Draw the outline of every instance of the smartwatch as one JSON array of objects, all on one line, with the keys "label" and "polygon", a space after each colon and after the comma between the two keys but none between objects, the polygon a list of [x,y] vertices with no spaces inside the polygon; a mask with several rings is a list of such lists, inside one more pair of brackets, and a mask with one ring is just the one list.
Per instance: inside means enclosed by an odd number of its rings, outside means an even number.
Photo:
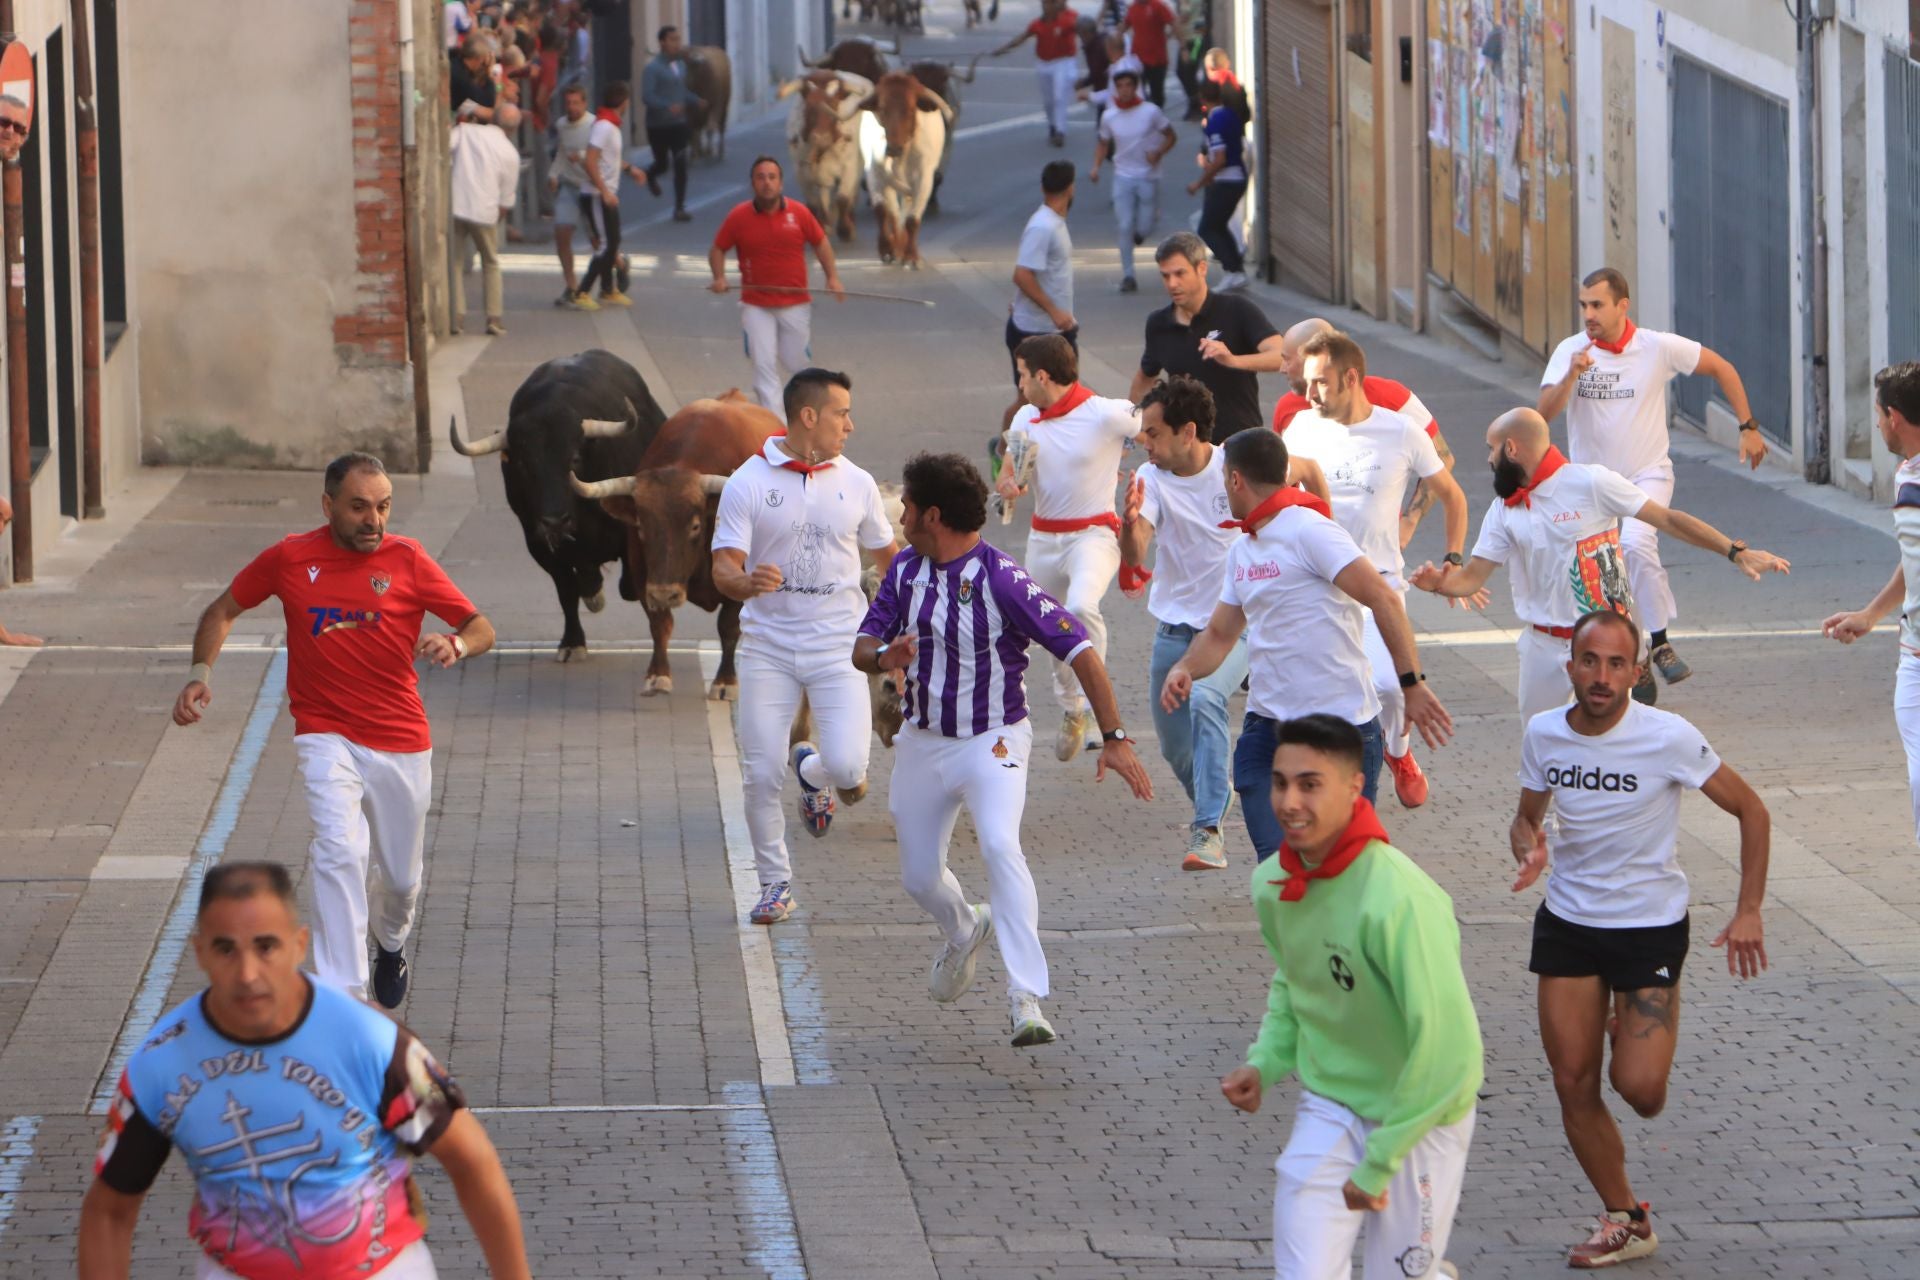
[{"label": "smartwatch", "polygon": [[1400,687],[1404,689],[1409,689],[1426,680],[1424,672],[1403,672],[1398,675]]},{"label": "smartwatch", "polygon": [[1460,567],[1464,565],[1464,558],[1461,552],[1447,552],[1443,558],[1443,562],[1456,567]]},{"label": "smartwatch", "polygon": [[1733,539],[1725,556],[1731,562],[1737,563],[1738,555],[1750,549],[1749,544],[1743,540]]},{"label": "smartwatch", "polygon": [[1132,742],[1133,740],[1123,727],[1118,727],[1102,734],[1102,740],[1107,743],[1118,742]]},{"label": "smartwatch", "polygon": [[1749,418],[1739,424],[1739,431],[1758,431],[1759,427],[1755,419]]}]

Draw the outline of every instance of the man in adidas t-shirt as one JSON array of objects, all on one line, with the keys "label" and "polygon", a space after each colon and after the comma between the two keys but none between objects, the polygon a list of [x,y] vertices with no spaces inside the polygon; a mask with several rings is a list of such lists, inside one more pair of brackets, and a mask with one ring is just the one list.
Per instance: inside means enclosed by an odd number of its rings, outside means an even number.
[{"label": "man in adidas t-shirt", "polygon": [[1635,604],[1621,552],[1621,518],[1629,517],[1724,557],[1754,581],[1769,572],[1788,572],[1789,562],[1724,534],[1689,514],[1663,506],[1617,474],[1603,467],[1571,463],[1552,445],[1545,419],[1532,409],[1516,408],[1497,418],[1486,433],[1496,498],[1489,506],[1468,564],[1463,568],[1424,566],[1407,577],[1413,587],[1459,599],[1476,594],[1501,564],[1510,564],[1514,609],[1520,620],[1518,699],[1523,719],[1566,702],[1569,692],[1564,670],[1574,623],[1585,613],[1601,608],[1629,614]]},{"label": "man in adidas t-shirt", "polygon": [[[1636,327],[1630,318],[1627,278],[1614,268],[1600,268],[1584,278],[1579,296],[1585,332],[1570,336],[1557,347],[1543,372],[1538,411],[1548,421],[1566,411],[1570,457],[1574,462],[1599,464],[1624,476],[1658,504],[1671,504],[1675,475],[1669,455],[1668,385],[1676,374],[1712,376],[1739,422],[1739,457],[1756,469],[1768,450],[1752,414],[1741,378],[1730,362],[1691,338]],[[1656,531],[1643,522],[1628,519],[1621,528],[1621,540],[1634,595],[1648,633],[1652,665],[1670,685],[1686,678],[1692,671],[1668,643],[1667,628],[1677,612],[1667,573],[1660,561]],[[1645,671],[1635,696],[1648,703],[1654,701],[1651,671]]]},{"label": "man in adidas t-shirt", "polygon": [[[1510,832],[1519,893],[1553,866],[1534,924],[1530,970],[1538,976],[1540,1028],[1569,1143],[1604,1205],[1593,1234],[1568,1255],[1573,1268],[1601,1268],[1652,1252],[1658,1243],[1645,1204],[1636,1199],[1626,1175],[1624,1143],[1600,1092],[1607,1040],[1614,1050],[1608,1075],[1616,1092],[1640,1115],[1651,1119],[1664,1108],[1677,1037],[1680,974],[1689,946],[1688,883],[1675,853],[1681,792],[1696,788],[1739,822],[1741,875],[1736,912],[1711,945],[1726,948],[1729,972],[1748,979],[1767,967],[1761,915],[1769,853],[1769,812],[1753,790],[1684,718],[1636,703],[1629,694],[1640,672],[1639,628],[1619,613],[1603,610],[1587,614],[1575,625],[1568,668],[1576,704],[1543,712],[1529,720],[1523,736],[1519,807]],[[1558,813],[1558,834],[1550,843],[1543,828],[1550,802]]]}]

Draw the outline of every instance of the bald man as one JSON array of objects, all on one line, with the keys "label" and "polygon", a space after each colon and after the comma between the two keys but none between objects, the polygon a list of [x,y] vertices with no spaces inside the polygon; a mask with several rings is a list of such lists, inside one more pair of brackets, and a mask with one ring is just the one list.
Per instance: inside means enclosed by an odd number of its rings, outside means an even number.
[{"label": "bald man", "polygon": [[[1322,317],[1311,317],[1295,324],[1283,334],[1282,349],[1283,367],[1291,388],[1276,404],[1272,420],[1273,431],[1284,433],[1296,415],[1312,407],[1306,393],[1304,347],[1316,337],[1336,331],[1336,326]],[[1430,410],[1404,383],[1370,374],[1363,379],[1362,389],[1369,405],[1401,414],[1427,433],[1449,476],[1457,461]],[[1399,541],[1404,548],[1426,513],[1440,497],[1438,491],[1421,480],[1415,484],[1401,514]]]},{"label": "bald man", "polygon": [[1620,520],[1638,519],[1661,532],[1726,558],[1751,580],[1790,570],[1788,561],[1729,537],[1690,514],[1661,505],[1617,473],[1596,465],[1571,463],[1552,445],[1546,420],[1533,408],[1514,408],[1493,421],[1486,435],[1496,497],[1487,510],[1469,562],[1462,568],[1425,566],[1408,577],[1413,587],[1460,599],[1481,589],[1498,566],[1510,563],[1515,612],[1521,621],[1518,702],[1523,721],[1567,702],[1572,692],[1567,672],[1574,626],[1584,614],[1599,610],[1632,613],[1633,601],[1620,540]]}]

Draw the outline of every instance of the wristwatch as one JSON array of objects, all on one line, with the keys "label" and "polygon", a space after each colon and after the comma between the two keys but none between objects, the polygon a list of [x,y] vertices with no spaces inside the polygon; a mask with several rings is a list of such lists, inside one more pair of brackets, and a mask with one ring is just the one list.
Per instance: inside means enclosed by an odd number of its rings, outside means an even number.
[{"label": "wristwatch", "polygon": [[1733,539],[1730,544],[1726,556],[1729,561],[1737,563],[1738,555],[1750,549],[1749,544],[1743,540]]},{"label": "wristwatch", "polygon": [[1125,742],[1129,743],[1134,741],[1123,727],[1118,727],[1102,734],[1102,740],[1107,743],[1118,742]]},{"label": "wristwatch", "polygon": [[1448,552],[1443,557],[1443,562],[1459,568],[1464,565],[1464,558],[1461,552]]},{"label": "wristwatch", "polygon": [[1758,431],[1759,427],[1755,419],[1749,418],[1739,424],[1739,431]]},{"label": "wristwatch", "polygon": [[458,661],[466,658],[468,654],[468,647],[462,637],[457,634],[450,634],[449,638],[456,653]]},{"label": "wristwatch", "polygon": [[1409,689],[1426,680],[1424,672],[1401,672],[1398,677],[1400,686],[1404,689]]}]

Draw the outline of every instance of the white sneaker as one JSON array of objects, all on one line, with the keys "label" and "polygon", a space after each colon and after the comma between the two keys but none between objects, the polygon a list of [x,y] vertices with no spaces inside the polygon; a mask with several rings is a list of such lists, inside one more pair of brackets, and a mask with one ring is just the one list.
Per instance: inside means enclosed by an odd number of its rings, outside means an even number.
[{"label": "white sneaker", "polygon": [[977,904],[973,907],[974,925],[968,940],[963,944],[945,943],[934,961],[929,981],[929,991],[933,1000],[940,1003],[951,1003],[967,992],[973,982],[978,951],[993,934],[991,907],[985,904]]},{"label": "white sneaker", "polygon": [[1056,737],[1055,752],[1057,760],[1065,762],[1074,760],[1082,751],[1092,717],[1089,712],[1084,711],[1064,713],[1061,727]]},{"label": "white sneaker", "polygon": [[1012,993],[1010,1002],[1011,1042],[1014,1047],[1033,1047],[1053,1042],[1056,1037],[1054,1029],[1042,1013],[1038,997],[1030,993],[1016,991]]},{"label": "white sneaker", "polygon": [[1223,277],[1218,288],[1223,292],[1232,291],[1244,288],[1248,283],[1248,278],[1243,272],[1228,272]]}]

